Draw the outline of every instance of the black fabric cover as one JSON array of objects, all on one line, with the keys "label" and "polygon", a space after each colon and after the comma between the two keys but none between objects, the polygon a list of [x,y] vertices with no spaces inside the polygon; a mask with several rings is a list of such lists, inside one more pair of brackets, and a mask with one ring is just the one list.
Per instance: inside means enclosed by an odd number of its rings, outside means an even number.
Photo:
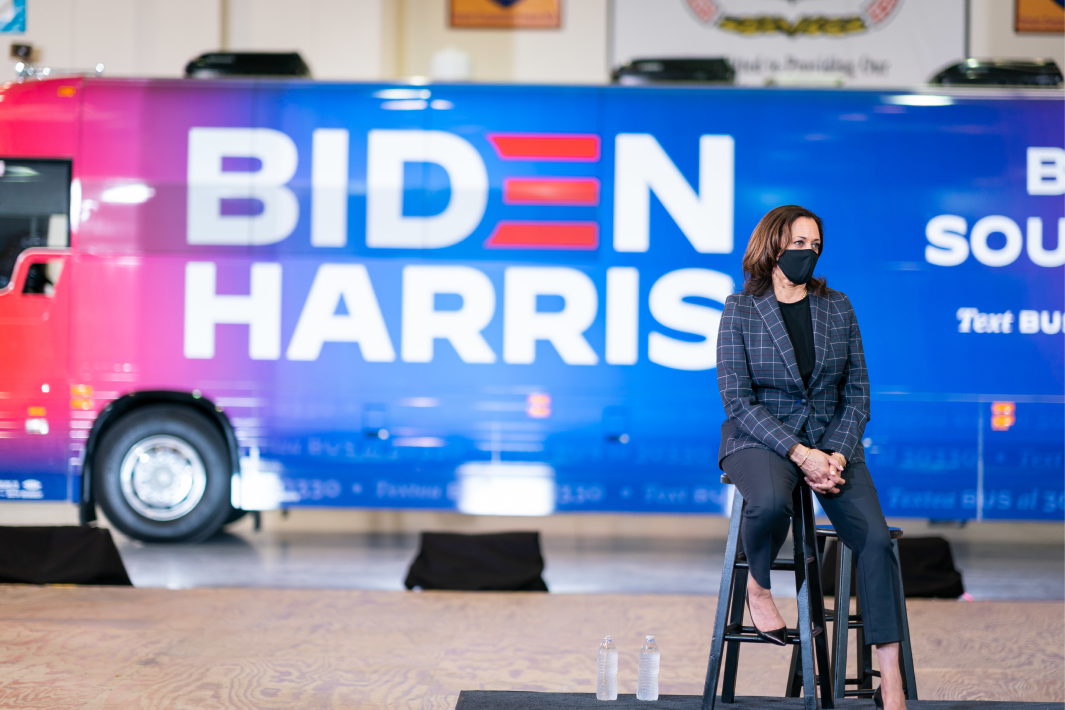
[{"label": "black fabric cover", "polygon": [[[965,593],[961,573],[955,569],[949,541],[941,537],[901,537],[898,542],[905,597],[940,598],[956,599]],[[829,539],[822,562],[822,585],[826,594],[834,596],[836,587],[836,570],[838,555],[837,539]],[[851,596],[856,594],[854,580],[852,575]]]},{"label": "black fabric cover", "polygon": [[[594,693],[552,693],[548,692],[464,690],[459,695],[455,710],[575,710],[581,708],[592,710],[631,708],[641,710],[657,708],[664,710],[702,710],[702,695],[660,695],[657,702],[640,701],[632,694],[619,694],[617,700],[610,702],[598,701]],[[1065,702],[1003,702],[968,700],[907,700],[907,710],[1065,710]],[[732,704],[717,706],[733,710],[802,710],[805,706],[803,698],[737,696]],[[838,699],[834,700],[837,710],[873,710],[873,702],[869,699]]]},{"label": "black fabric cover", "polygon": [[515,532],[471,535],[451,533],[422,532],[419,553],[410,566],[405,582],[407,589],[482,591],[549,591],[541,576],[544,566],[538,532]]},{"label": "black fabric cover", "polygon": [[113,585],[118,586],[132,586],[122,560],[113,541],[109,530],[84,526],[60,526],[56,527],[0,527],[0,583]]}]

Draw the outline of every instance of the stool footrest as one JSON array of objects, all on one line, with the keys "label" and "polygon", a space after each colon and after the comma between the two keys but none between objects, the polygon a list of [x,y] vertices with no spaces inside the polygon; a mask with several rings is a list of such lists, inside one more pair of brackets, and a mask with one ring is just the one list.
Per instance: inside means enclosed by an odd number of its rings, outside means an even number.
[{"label": "stool footrest", "polygon": [[[794,561],[788,560],[782,560],[780,561],[774,561],[771,565],[771,571],[795,571],[795,565]],[[736,569],[749,569],[749,564],[746,562],[738,562],[734,565]],[[812,558],[807,560],[807,562],[813,562]]]},{"label": "stool footrest", "polygon": [[[757,636],[757,630],[752,626],[742,626],[737,623],[733,623],[726,626],[725,631],[725,640],[729,641],[746,642],[764,642],[761,638]],[[799,637],[799,633],[798,629],[788,628],[787,633],[789,643],[798,643]],[[817,637],[824,631],[819,627],[814,627],[811,633],[812,637]]]}]

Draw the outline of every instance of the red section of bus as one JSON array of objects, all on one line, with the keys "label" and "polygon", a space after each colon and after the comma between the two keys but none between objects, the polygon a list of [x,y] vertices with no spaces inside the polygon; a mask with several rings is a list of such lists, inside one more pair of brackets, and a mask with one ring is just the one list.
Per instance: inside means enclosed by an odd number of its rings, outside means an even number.
[{"label": "red section of bus", "polygon": [[595,178],[508,178],[504,181],[503,198],[504,204],[529,205],[577,205],[594,206],[599,204],[599,180]]},{"label": "red section of bus", "polygon": [[485,248],[595,250],[598,246],[598,224],[594,222],[569,222],[505,221],[499,223],[494,231],[484,244]]},{"label": "red section of bus", "polygon": [[84,81],[79,76],[57,80],[2,84],[0,88],[0,157],[53,158],[70,160],[75,154],[77,138],[77,122]]},{"label": "red section of bus", "polygon": [[544,134],[522,133],[493,133],[486,136],[501,159],[512,160],[569,161],[594,162],[600,159],[600,137],[595,134]]}]

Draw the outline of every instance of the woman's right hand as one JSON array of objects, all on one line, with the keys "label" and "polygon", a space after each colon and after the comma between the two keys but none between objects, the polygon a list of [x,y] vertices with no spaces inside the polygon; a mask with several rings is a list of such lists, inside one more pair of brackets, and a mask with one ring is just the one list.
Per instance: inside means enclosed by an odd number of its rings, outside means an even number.
[{"label": "woman's right hand", "polygon": [[797,465],[801,462],[800,467],[810,487],[819,492],[824,493],[836,494],[840,492],[838,486],[845,482],[840,475],[839,463],[823,452],[800,445],[792,453],[791,458]]}]

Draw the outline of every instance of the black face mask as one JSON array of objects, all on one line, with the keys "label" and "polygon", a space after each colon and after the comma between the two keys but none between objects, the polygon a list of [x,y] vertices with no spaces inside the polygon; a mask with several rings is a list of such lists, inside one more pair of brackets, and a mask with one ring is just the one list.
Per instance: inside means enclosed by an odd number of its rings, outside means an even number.
[{"label": "black face mask", "polygon": [[807,283],[813,275],[819,255],[814,249],[792,249],[785,251],[778,259],[777,263],[786,278],[794,284],[798,285]]}]

